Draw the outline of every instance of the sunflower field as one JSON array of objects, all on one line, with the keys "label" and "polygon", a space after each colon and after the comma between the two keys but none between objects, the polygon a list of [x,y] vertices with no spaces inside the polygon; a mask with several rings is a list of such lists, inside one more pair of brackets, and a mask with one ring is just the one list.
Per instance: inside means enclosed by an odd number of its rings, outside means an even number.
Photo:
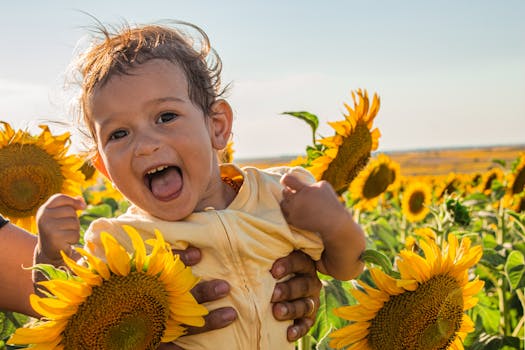
[{"label": "sunflower field", "polygon": [[[525,152],[519,154],[512,162],[496,159],[483,171],[441,174],[405,175],[402,167],[386,154],[377,151],[381,133],[373,125],[380,107],[379,97],[375,94],[370,100],[365,90],[352,92],[353,104],[345,104],[347,112],[342,120],[329,123],[335,134],[325,137],[319,136],[317,130],[319,123],[317,116],[308,112],[283,112],[305,122],[312,128],[312,144],[306,147],[305,154],[288,164],[306,167],[318,179],[330,182],[367,235],[367,248],[362,257],[366,264],[365,271],[355,280],[344,282],[322,275],[321,303],[316,322],[307,335],[296,343],[296,349],[394,349],[524,349],[525,267]],[[0,132],[0,213],[27,230],[35,232],[34,216],[38,207],[54,192],[72,193],[81,192],[88,206],[79,214],[83,231],[94,220],[101,217],[114,217],[125,212],[130,204],[112,185],[87,162],[84,155],[68,155],[69,134],[53,136],[45,126],[40,136],[13,130],[6,122]],[[22,349],[13,334],[31,319],[24,315],[0,311],[0,349]],[[223,162],[234,160],[232,144],[220,156]],[[62,348],[47,344],[46,349]],[[27,152],[39,153],[37,158]],[[137,251],[143,250],[139,241]]]}]

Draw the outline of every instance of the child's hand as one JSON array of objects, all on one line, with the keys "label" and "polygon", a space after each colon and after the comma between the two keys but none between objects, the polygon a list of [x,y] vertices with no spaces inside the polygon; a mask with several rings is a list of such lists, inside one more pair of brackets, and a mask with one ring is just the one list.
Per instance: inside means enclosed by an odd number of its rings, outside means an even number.
[{"label": "child's hand", "polygon": [[330,184],[326,181],[322,181],[311,184],[304,183],[298,178],[290,174],[287,174],[282,177],[281,182],[285,187],[283,190],[283,199],[281,203],[281,209],[288,223],[300,229],[318,232],[322,232],[332,225],[334,225],[334,220],[339,220],[346,209],[339,200],[337,195]]},{"label": "child's hand", "polygon": [[48,199],[39,209],[37,213],[38,239],[38,243],[35,252],[35,259],[34,263],[48,263],[56,266],[63,264],[62,258],[59,251],[63,250],[69,257],[73,254],[72,245],[77,244],[80,238],[80,222],[75,211],[84,209],[86,205],[84,201],[81,197],[75,198],[61,194],[55,194]]}]

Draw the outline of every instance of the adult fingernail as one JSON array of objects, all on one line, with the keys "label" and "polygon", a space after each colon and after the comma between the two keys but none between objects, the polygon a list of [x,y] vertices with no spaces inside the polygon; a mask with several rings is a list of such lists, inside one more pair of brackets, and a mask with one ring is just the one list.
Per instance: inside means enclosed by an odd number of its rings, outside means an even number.
[{"label": "adult fingernail", "polygon": [[234,309],[227,309],[222,311],[222,320],[226,322],[231,322],[235,320],[236,318],[236,313]]},{"label": "adult fingernail", "polygon": [[227,283],[223,282],[220,282],[216,284],[214,288],[214,292],[219,296],[223,296],[226,295],[229,291],[229,287]]},{"label": "adult fingernail", "polygon": [[285,267],[283,265],[279,264],[275,267],[274,271],[276,279],[277,278],[282,278],[285,272]]},{"label": "adult fingernail", "polygon": [[298,327],[291,327],[289,331],[289,335],[291,339],[295,340],[298,336],[299,332],[297,328]]},{"label": "adult fingernail", "polygon": [[200,252],[196,249],[187,249],[185,253],[187,258],[192,261],[198,261],[200,258]]},{"label": "adult fingernail", "polygon": [[277,285],[274,289],[272,296],[272,301],[279,301],[282,295],[282,291],[280,287],[278,286]]},{"label": "adult fingernail", "polygon": [[288,308],[283,304],[276,304],[276,313],[282,317],[285,317],[288,313]]}]

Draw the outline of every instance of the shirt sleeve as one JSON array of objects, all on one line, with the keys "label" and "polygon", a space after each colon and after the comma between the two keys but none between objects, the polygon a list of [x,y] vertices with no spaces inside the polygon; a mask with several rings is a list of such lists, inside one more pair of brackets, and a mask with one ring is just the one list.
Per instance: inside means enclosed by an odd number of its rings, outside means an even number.
[{"label": "shirt sleeve", "polygon": [[[294,225],[289,225],[294,243],[297,249],[304,252],[314,260],[320,260],[324,247],[321,236],[318,233],[300,229],[293,226]],[[294,167],[283,166],[281,167],[276,167],[265,169],[269,172],[281,175],[281,179],[286,174],[291,174],[308,184],[312,184],[316,182],[315,178],[309,171],[302,167],[298,166]]]},{"label": "shirt sleeve", "polygon": [[304,168],[299,166],[292,167],[284,166],[279,167],[274,167],[265,169],[265,171],[281,175],[281,177],[287,174],[291,174],[295,176],[301,180],[306,183],[311,184],[315,183],[316,181],[313,175],[309,171]]}]

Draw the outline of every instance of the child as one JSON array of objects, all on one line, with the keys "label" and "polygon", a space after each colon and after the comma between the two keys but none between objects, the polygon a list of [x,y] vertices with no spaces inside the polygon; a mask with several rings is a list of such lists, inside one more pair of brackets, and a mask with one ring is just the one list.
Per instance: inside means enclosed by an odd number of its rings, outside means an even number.
[{"label": "child", "polygon": [[[278,168],[262,170],[251,167],[241,169],[233,164],[218,165],[217,152],[225,147],[231,134],[233,113],[229,104],[221,98],[220,83],[221,62],[217,55],[209,65],[210,46],[205,33],[193,26],[203,37],[200,48],[196,48],[189,37],[172,27],[150,26],[126,27],[114,35],[103,30],[105,38],[86,53],[81,62],[82,86],[81,107],[83,118],[96,147],[94,162],[98,169],[106,175],[133,205],[122,217],[94,221],[85,235],[86,247],[97,256],[104,256],[99,233],[106,230],[130,250],[132,245],[121,226],[125,223],[136,228],[144,238],[152,238],[154,229],[159,229],[174,248],[183,248],[190,244],[201,248],[203,259],[192,271],[204,280],[220,278],[227,280],[232,286],[229,297],[207,304],[208,309],[233,304],[240,318],[229,327],[204,334],[179,338],[176,343],[186,349],[198,349],[224,347],[231,349],[294,349],[284,336],[288,323],[276,321],[272,315],[270,302],[275,282],[269,271],[274,261],[296,249],[303,250],[315,260],[319,271],[344,280],[354,278],[362,271],[363,265],[359,257],[365,246],[363,233],[327,182],[314,183],[312,176],[301,168]],[[59,251],[78,239],[76,216],[56,214],[65,207],[78,209],[81,205],[78,200],[58,196],[41,208],[39,222],[52,222],[61,215],[63,233],[56,227],[40,227],[40,253],[51,259],[59,257]]]}]

